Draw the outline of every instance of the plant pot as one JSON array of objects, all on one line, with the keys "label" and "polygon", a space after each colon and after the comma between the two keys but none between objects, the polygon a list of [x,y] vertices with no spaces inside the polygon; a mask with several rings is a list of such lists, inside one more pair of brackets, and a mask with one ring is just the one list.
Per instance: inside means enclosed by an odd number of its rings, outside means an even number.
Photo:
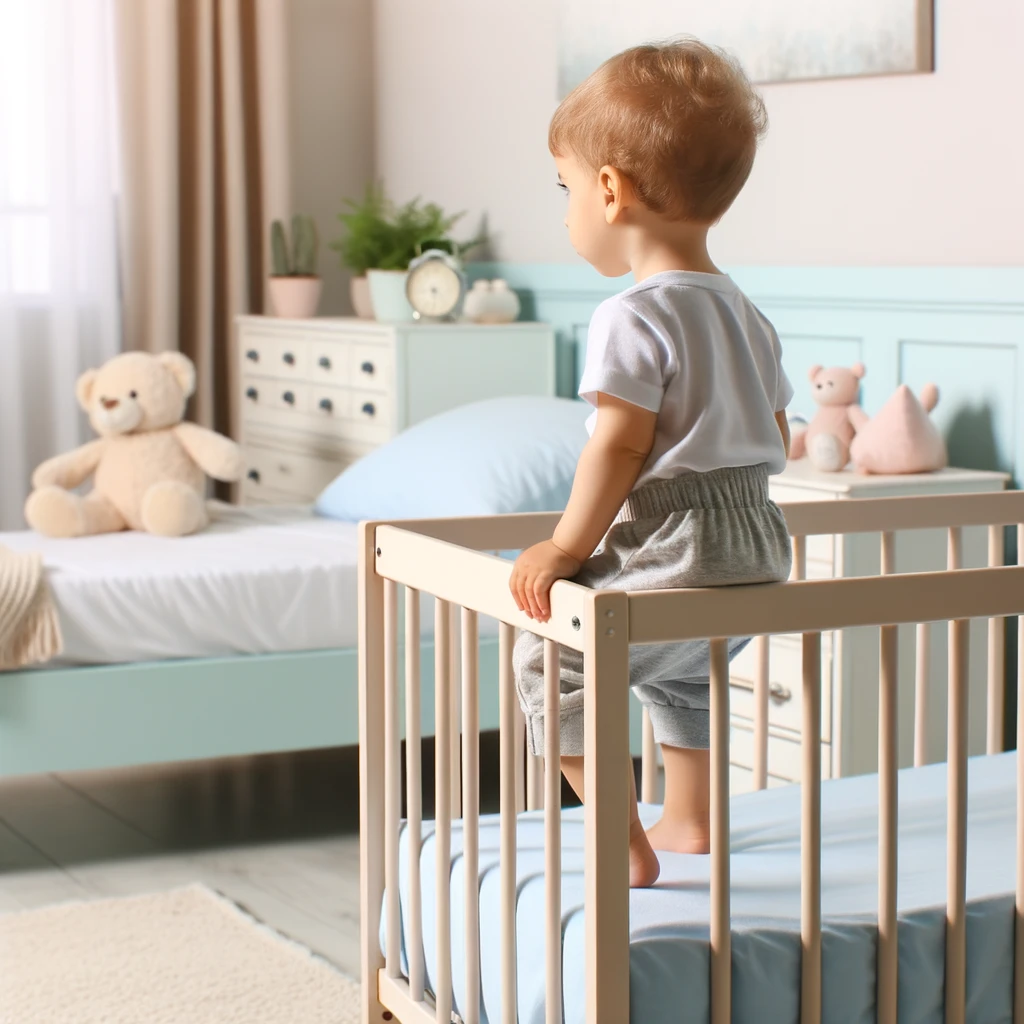
[{"label": "plant pot", "polygon": [[362,319],[374,319],[374,313],[369,288],[368,278],[364,275],[350,279],[350,298],[356,316]]},{"label": "plant pot", "polygon": [[315,315],[321,294],[322,280],[318,277],[282,276],[271,276],[268,280],[268,292],[273,315],[281,318],[304,319]]},{"label": "plant pot", "polygon": [[407,299],[405,290],[407,273],[403,271],[381,270],[372,269],[367,272],[370,293],[374,316],[378,321],[393,322],[407,322],[415,319],[413,310]]}]

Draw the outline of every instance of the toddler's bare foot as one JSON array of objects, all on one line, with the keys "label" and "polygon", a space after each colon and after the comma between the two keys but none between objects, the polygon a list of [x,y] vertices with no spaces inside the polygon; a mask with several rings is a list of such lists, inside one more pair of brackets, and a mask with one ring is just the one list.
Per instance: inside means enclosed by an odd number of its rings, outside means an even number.
[{"label": "toddler's bare foot", "polygon": [[663,818],[646,832],[652,849],[685,854],[708,854],[710,850],[710,825],[701,823],[672,821]]},{"label": "toddler's bare foot", "polygon": [[630,888],[645,888],[654,884],[660,874],[660,863],[639,820],[632,822],[630,829],[629,857]]}]

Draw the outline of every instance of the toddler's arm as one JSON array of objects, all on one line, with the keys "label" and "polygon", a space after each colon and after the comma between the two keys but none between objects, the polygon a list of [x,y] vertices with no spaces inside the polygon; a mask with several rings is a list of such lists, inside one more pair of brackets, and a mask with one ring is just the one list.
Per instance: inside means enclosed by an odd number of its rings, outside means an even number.
[{"label": "toddler's arm", "polygon": [[581,563],[589,558],[605,534],[633,488],[653,446],[657,414],[620,399],[599,392],[597,399],[598,413],[594,431],[580,457],[567,507],[554,533],[553,542],[559,549]]},{"label": "toddler's arm", "polygon": [[634,485],[653,446],[657,414],[600,392],[597,396],[598,415],[594,430],[579,459],[569,501],[552,539],[527,549],[517,559],[510,578],[510,586],[518,608],[539,621],[546,621],[550,616],[549,590],[556,580],[573,577],[602,539]]},{"label": "toddler's arm", "polygon": [[784,444],[787,459],[789,458],[791,447],[791,436],[789,424],[786,412],[782,411],[776,412],[775,416]]}]

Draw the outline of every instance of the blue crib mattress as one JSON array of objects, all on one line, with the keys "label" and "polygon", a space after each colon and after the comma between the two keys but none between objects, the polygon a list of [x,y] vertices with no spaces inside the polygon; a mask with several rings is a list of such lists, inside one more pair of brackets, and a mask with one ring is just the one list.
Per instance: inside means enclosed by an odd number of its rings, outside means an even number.
[{"label": "blue crib mattress", "polygon": [[[733,1022],[798,1022],[800,981],[799,907],[800,851],[800,787],[791,786],[733,797],[731,804],[733,947]],[[874,1023],[877,885],[877,775],[825,782],[822,795],[823,1021],[827,1024]],[[971,759],[969,770],[967,965],[968,1020],[976,1024],[1011,1020],[1015,833],[1015,753]],[[707,1022],[709,1012],[709,858],[661,853],[662,875],[656,887],[631,892],[631,1021],[647,1024]],[[899,1019],[902,1024],[942,1024],[946,864],[946,766],[941,764],[899,773]],[[543,1023],[545,978],[543,814],[527,812],[519,819],[517,927],[519,1021],[523,1024]],[[565,1024],[584,1022],[583,811],[577,808],[563,812],[563,987]],[[497,817],[485,817],[480,826],[481,1010],[489,1024],[501,1024],[499,825]],[[453,990],[457,1008],[465,998],[464,868],[461,822],[453,825],[451,885]],[[423,899],[424,952],[430,989],[436,974],[433,823],[425,823],[420,861]],[[409,898],[407,830],[402,831],[400,896],[404,909]],[[659,807],[642,807],[645,823],[658,820]],[[411,940],[403,912],[403,951]]]}]

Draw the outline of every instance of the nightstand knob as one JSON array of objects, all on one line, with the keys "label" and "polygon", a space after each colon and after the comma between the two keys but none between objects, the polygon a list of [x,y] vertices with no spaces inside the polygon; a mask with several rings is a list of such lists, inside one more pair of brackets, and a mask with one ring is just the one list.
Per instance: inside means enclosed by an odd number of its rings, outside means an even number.
[{"label": "nightstand knob", "polygon": [[258,390],[254,387],[249,387],[245,393],[247,398],[255,402],[258,398]]},{"label": "nightstand knob", "polygon": [[295,403],[295,396],[291,391],[287,391],[282,394],[282,398],[285,403],[292,405]]},{"label": "nightstand knob", "polygon": [[328,413],[332,412],[333,408],[333,404],[330,398],[322,398],[319,403],[319,408],[323,410]]},{"label": "nightstand knob", "polygon": [[366,402],[362,407],[361,411],[368,416],[375,416],[375,407],[372,403]]},{"label": "nightstand knob", "polygon": [[361,372],[370,375],[374,374],[375,370],[375,365],[371,362],[368,361],[361,364]]},{"label": "nightstand knob", "polygon": [[259,362],[259,355],[258,351],[254,349],[251,349],[246,352],[246,358],[253,362]]},{"label": "nightstand knob", "polygon": [[291,366],[295,364],[295,356],[291,353],[285,353],[282,358],[285,364]]},{"label": "nightstand knob", "polygon": [[318,362],[318,365],[325,370],[329,370],[331,367],[331,360],[326,356],[321,356]]},{"label": "nightstand knob", "polygon": [[260,479],[260,472],[256,469],[250,469],[247,474],[248,479],[254,482],[259,483]]}]

